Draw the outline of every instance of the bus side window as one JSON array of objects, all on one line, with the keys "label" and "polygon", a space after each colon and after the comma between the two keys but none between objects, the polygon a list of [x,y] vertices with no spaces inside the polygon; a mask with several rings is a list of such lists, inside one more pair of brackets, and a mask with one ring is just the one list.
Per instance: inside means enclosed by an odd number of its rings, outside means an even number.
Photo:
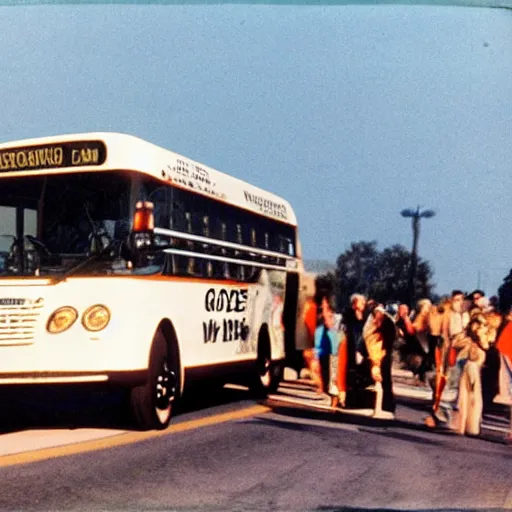
[{"label": "bus side window", "polygon": [[[205,237],[210,238],[211,235],[210,230],[210,219],[208,214],[203,214],[203,224],[202,235]],[[209,278],[213,277],[214,273],[214,263],[210,260],[204,260],[204,264],[203,269],[204,275]],[[212,246],[208,244],[203,244],[203,251],[206,253],[211,253],[212,249]]]},{"label": "bus side window", "polygon": [[[215,226],[213,234],[213,237],[222,241],[227,241],[228,236],[228,231],[227,222],[221,218],[217,218],[215,222]],[[225,279],[230,279],[230,273],[229,264],[225,262],[221,261],[215,261],[214,264],[214,274],[216,278]],[[226,257],[230,256],[229,251],[224,247],[217,247],[214,253],[219,256]],[[224,212],[220,212],[221,214]]]},{"label": "bus side window", "polygon": [[[236,243],[242,245],[243,245],[244,241],[243,232],[243,227],[241,223],[236,223]],[[239,280],[244,281],[246,276],[246,267],[243,265],[237,265],[237,275]],[[242,252],[237,251],[236,253],[237,259],[244,256]]]},{"label": "bus side window", "polygon": [[283,236],[282,235],[278,235],[279,245],[279,252],[282,254],[287,254],[288,250],[288,243],[287,239]]},{"label": "bus side window", "polygon": [[190,223],[190,230],[189,232],[195,235],[204,236],[203,233],[203,227],[204,229],[203,220],[203,213],[199,211],[195,211],[191,214]]},{"label": "bus side window", "polygon": [[[178,199],[172,202],[170,221],[170,228],[175,231],[182,232],[186,232],[186,218],[183,203]],[[172,258],[173,264],[173,271],[175,275],[186,275],[187,271],[187,259],[185,256],[173,254]],[[173,237],[171,240],[171,245],[177,249],[186,250],[186,242],[182,239],[178,237]]]},{"label": "bus side window", "polygon": [[[209,237],[209,221],[208,216],[201,211],[202,204],[200,203],[194,205],[199,210],[195,210],[191,215],[190,231],[193,235],[205,237]],[[209,263],[205,258],[199,257],[201,258],[195,258],[194,265],[194,273],[202,277],[209,277],[208,264]],[[191,243],[191,250],[204,254],[208,254],[209,244],[201,242]]]},{"label": "bus side window", "polygon": [[148,200],[154,204],[154,217],[155,227],[169,228],[170,224],[170,202],[168,196],[168,187],[161,187],[152,191],[148,196]]},{"label": "bus side window", "polygon": [[[192,235],[192,215],[190,211],[185,211],[185,232]],[[195,275],[195,258],[190,255],[187,259],[187,266],[186,273],[189,275]],[[189,251],[194,251],[194,243],[191,241],[186,241],[186,249]]]},{"label": "bus side window", "polygon": [[[234,220],[231,216],[228,216],[226,223],[226,241],[232,243],[236,243],[236,224]],[[236,279],[238,275],[237,267],[238,266],[232,263],[228,263],[227,266],[228,267],[227,272],[230,279]],[[237,251],[231,247],[226,250],[226,256],[231,259],[235,259],[237,256]]]},{"label": "bus side window", "polygon": [[292,240],[289,238],[287,238],[288,255],[294,257],[295,255],[294,245]]},{"label": "bus side window", "polygon": [[171,229],[182,232],[186,232],[186,221],[184,208],[182,203],[176,201],[172,203],[171,220]]},{"label": "bus side window", "polygon": [[[255,248],[257,247],[257,243],[256,228],[253,226],[249,228],[249,238],[250,246]],[[247,270],[248,276],[248,280],[251,281],[255,278],[258,271],[258,267],[248,267]],[[253,252],[250,256],[250,260],[257,261],[258,259],[257,255]]]}]

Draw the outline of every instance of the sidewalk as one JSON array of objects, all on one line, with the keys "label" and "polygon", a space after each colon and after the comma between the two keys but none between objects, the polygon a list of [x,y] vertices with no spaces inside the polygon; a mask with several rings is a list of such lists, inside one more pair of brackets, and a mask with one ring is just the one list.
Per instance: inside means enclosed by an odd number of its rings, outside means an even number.
[{"label": "sidewalk", "polygon": [[[294,384],[300,388],[293,390],[293,396],[283,389],[284,394],[289,396],[280,396],[284,401],[295,402],[315,408],[330,409],[330,398],[325,395],[321,397],[314,391],[311,380],[307,378],[300,378],[294,370],[287,368],[285,370],[283,383],[285,388],[287,383]],[[428,401],[432,401],[432,389],[428,386],[418,384],[417,380],[412,372],[398,368],[392,368],[393,390],[394,396]],[[443,392],[442,402],[446,404],[455,400],[457,390],[448,388]],[[342,409],[343,412],[351,414],[366,416],[370,416],[374,413],[373,409],[351,409]]]},{"label": "sidewalk", "polygon": [[[432,400],[432,390],[430,386],[419,383],[412,372],[401,368],[393,367],[392,370],[393,390],[395,395],[398,396],[428,400]],[[304,384],[311,385],[310,379],[300,379],[295,371],[286,367],[284,374],[284,381],[292,381],[303,382]],[[452,387],[447,386],[443,393],[442,402],[452,402],[456,399],[457,393],[457,389]],[[494,403],[498,410],[508,410],[508,402],[502,396],[497,396]]]},{"label": "sidewalk", "polygon": [[[392,368],[392,372],[393,388],[395,395],[400,396],[428,400],[432,400],[432,390],[429,386],[419,385],[413,373],[410,371],[398,368]],[[299,379],[296,372],[286,367],[284,375],[284,381],[302,381],[306,383],[310,383],[309,379]],[[443,394],[443,401],[447,401],[449,402],[455,399],[456,393],[455,389],[446,388]]]}]

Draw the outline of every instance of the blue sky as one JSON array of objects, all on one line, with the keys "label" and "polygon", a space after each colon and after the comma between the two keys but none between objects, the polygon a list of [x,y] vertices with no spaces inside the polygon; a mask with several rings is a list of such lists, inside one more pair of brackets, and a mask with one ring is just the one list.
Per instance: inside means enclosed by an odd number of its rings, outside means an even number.
[{"label": "blue sky", "polygon": [[411,248],[412,236],[410,221],[399,216],[401,209],[419,206],[436,210],[437,216],[422,223],[418,252],[433,265],[438,294],[458,287],[469,291],[479,284],[492,295],[512,266],[512,239],[510,235],[512,172],[512,11],[497,9],[376,5],[372,6],[152,5],[43,5],[0,8],[0,91],[1,97],[0,142],[53,134],[108,130],[131,133],[284,196],[292,203],[298,216],[305,258],[333,261],[354,241],[377,240],[380,250],[397,242]]}]

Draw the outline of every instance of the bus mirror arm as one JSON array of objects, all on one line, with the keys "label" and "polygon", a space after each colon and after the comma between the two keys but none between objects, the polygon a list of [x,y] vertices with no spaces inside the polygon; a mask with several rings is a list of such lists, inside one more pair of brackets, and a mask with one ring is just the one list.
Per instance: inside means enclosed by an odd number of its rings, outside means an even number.
[{"label": "bus mirror arm", "polygon": [[121,250],[121,256],[127,263],[127,268],[142,267],[148,265],[149,261],[154,254],[155,245],[154,242],[154,236],[151,234],[146,233],[146,234],[132,232],[122,243]]}]

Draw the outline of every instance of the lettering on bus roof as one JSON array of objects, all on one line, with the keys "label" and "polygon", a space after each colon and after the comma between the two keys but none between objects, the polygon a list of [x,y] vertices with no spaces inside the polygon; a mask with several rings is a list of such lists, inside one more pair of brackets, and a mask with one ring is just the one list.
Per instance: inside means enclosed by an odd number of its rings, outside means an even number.
[{"label": "lettering on bus roof", "polygon": [[262,213],[276,217],[280,219],[287,220],[288,218],[288,214],[287,209],[285,205],[262,197],[253,193],[244,190],[244,196],[247,203],[255,207]]},{"label": "lettering on bus roof", "polygon": [[176,183],[185,187],[222,199],[226,198],[225,194],[217,190],[217,185],[212,179],[209,172],[200,166],[191,164],[182,160],[178,159],[176,161],[176,166],[167,165],[167,168],[162,170],[162,175],[172,179]]},{"label": "lettering on bus roof", "polygon": [[8,148],[0,150],[0,172],[26,171],[46,169],[56,169],[103,164],[106,159],[107,150],[105,145],[102,141],[94,140],[89,141],[77,141],[37,145],[24,147]]}]

